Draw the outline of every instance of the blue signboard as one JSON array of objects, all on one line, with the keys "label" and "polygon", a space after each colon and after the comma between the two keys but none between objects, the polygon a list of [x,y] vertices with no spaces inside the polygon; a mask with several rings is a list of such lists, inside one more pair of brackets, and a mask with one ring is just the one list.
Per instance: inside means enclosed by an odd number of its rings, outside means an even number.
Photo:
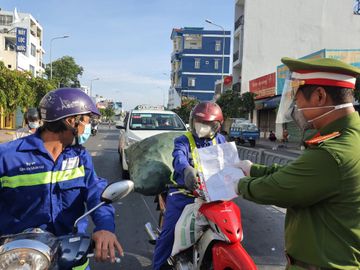
[{"label": "blue signboard", "polygon": [[16,28],[16,51],[19,52],[23,52],[25,53],[27,49],[27,29],[25,28]]}]

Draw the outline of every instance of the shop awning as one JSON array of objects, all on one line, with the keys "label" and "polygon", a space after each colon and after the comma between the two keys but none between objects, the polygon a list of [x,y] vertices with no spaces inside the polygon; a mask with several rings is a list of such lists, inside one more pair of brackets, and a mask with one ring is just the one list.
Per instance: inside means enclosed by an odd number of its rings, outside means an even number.
[{"label": "shop awning", "polygon": [[276,96],[269,98],[265,100],[263,100],[263,108],[266,109],[273,109],[277,107],[280,103],[281,97],[281,95],[277,95],[279,96]]}]

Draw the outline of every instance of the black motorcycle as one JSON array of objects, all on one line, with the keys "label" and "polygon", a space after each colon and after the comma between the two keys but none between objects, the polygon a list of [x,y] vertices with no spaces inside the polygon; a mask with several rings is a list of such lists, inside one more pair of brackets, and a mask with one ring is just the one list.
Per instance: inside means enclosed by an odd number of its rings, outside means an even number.
[{"label": "black motorcycle", "polygon": [[91,135],[94,136],[97,134],[98,128],[98,123],[93,123],[95,122],[91,123]]},{"label": "black motorcycle", "polygon": [[[87,263],[89,257],[93,257],[94,244],[92,240],[91,234],[83,233],[78,233],[77,226],[78,222],[83,218],[87,216],[102,205],[115,202],[126,196],[132,191],[134,186],[132,181],[124,180],[125,181],[115,182],[107,186],[102,193],[101,198],[101,203],[88,211],[76,220],[71,234],[57,237],[50,233],[38,228],[30,229],[18,234],[7,235],[0,237],[0,270],[69,270]],[[118,257],[116,262],[121,262]]]}]

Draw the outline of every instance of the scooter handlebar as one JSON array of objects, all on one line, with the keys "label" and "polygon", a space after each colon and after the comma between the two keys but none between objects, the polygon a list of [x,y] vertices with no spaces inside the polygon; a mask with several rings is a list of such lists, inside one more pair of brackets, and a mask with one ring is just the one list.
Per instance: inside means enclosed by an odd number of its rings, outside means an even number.
[{"label": "scooter handlebar", "polygon": [[173,184],[168,184],[167,183],[166,188],[171,189],[169,188],[182,189],[188,190],[188,189],[185,185]]},{"label": "scooter handlebar", "polygon": [[178,189],[178,191],[170,192],[169,195],[171,196],[176,194],[185,193],[186,193],[195,197],[204,199],[205,197],[203,193],[200,193],[202,192],[198,190],[192,191],[185,186],[186,185],[172,184],[168,184],[166,185],[167,189],[174,188],[174,189]]}]

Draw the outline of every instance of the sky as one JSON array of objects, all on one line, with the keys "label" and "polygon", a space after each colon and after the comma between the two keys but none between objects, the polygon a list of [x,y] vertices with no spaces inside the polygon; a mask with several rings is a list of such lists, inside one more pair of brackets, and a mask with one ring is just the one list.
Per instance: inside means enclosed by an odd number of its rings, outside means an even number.
[{"label": "sky", "polygon": [[79,78],[82,85],[92,86],[93,95],[97,94],[109,99],[123,102],[123,108],[127,110],[132,108],[139,104],[147,104],[158,105],[167,102],[167,94],[170,84],[170,80],[172,43],[170,37],[173,28],[190,27],[203,27],[208,30],[220,30],[214,26],[206,23],[204,19],[209,19],[233,33],[234,17],[234,0],[132,0],[1,0],[0,5],[1,10],[11,11],[16,7],[19,13],[30,13],[42,25],[45,51],[44,62],[49,63],[50,40],[55,37],[69,35],[68,39],[57,39],[52,42],[52,61],[67,55],[74,57],[76,63],[84,68],[84,74]]}]

